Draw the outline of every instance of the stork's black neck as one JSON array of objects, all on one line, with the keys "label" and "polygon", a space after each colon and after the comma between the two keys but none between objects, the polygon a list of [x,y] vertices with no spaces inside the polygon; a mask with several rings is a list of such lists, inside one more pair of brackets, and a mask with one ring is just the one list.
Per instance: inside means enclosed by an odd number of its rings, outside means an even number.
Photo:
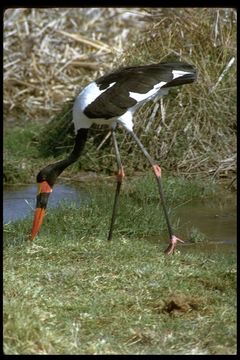
[{"label": "stork's black neck", "polygon": [[76,161],[79,157],[84,147],[87,137],[88,129],[81,128],[83,129],[79,129],[75,139],[75,144],[73,149],[70,155],[65,159],[55,164],[56,165],[58,170],[60,171],[59,174],[67,167]]},{"label": "stork's black neck", "polygon": [[79,129],[75,139],[75,144],[73,149],[69,156],[65,159],[50,165],[41,170],[37,176],[37,182],[42,182],[40,181],[46,180],[52,188],[57,178],[67,167],[75,162],[79,157],[84,147],[85,143],[87,139],[88,129],[82,128],[83,129]]},{"label": "stork's black neck", "polygon": [[71,158],[73,162],[77,160],[79,157],[83,149],[87,139],[88,132],[88,128],[82,128],[78,130],[75,140],[75,144],[72,152],[69,157],[70,158]]}]

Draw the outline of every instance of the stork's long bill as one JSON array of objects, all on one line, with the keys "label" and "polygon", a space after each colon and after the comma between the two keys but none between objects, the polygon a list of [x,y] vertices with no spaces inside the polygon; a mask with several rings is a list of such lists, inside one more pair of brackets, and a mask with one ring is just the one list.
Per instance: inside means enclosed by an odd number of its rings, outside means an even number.
[{"label": "stork's long bill", "polygon": [[35,237],[39,231],[41,227],[46,211],[47,204],[49,196],[52,191],[52,189],[50,185],[49,185],[47,181],[42,181],[44,182],[38,183],[38,185],[39,189],[37,197],[37,201],[34,219],[31,233],[30,240],[34,240]]}]

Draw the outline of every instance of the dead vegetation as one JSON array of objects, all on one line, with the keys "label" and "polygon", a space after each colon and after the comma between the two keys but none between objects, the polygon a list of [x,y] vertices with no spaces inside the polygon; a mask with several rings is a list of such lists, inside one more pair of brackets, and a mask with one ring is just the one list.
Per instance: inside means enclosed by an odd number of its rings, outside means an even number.
[{"label": "dead vegetation", "polygon": [[[7,9],[4,18],[4,112],[6,124],[17,124],[20,119],[40,121],[54,117],[38,138],[40,148],[46,153],[68,151],[73,141],[73,133],[71,123],[71,104],[76,94],[91,80],[117,67],[173,60],[182,60],[194,64],[198,70],[198,79],[196,83],[172,90],[169,96],[158,101],[144,106],[135,117],[136,124],[135,129],[153,156],[160,161],[164,168],[188,176],[203,174],[218,179],[235,175],[236,165],[236,9],[192,8],[149,8],[143,9],[127,8],[55,8],[53,9]],[[86,155],[81,158],[81,167],[89,169],[112,171],[115,166],[114,154],[109,149],[110,140],[107,136],[108,129],[93,129],[96,139],[90,139]],[[146,166],[145,162],[137,161],[140,154],[125,133],[120,131],[119,136],[124,162],[129,170],[142,170]]]},{"label": "dead vegetation", "polygon": [[51,116],[59,111],[63,103],[73,98],[82,87],[95,76],[111,69],[117,61],[123,50],[123,44],[127,39],[129,32],[134,30],[142,24],[137,21],[138,15],[131,15],[126,9],[104,8],[60,8],[51,8],[49,9],[7,9],[4,15],[4,102],[5,118],[18,117],[19,113],[23,113],[31,120]]}]

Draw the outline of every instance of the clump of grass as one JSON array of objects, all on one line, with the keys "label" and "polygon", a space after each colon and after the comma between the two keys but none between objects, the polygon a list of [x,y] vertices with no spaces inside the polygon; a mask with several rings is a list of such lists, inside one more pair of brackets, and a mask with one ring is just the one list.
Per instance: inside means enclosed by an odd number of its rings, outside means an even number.
[{"label": "clump of grass", "polygon": [[[124,54],[120,62],[125,65],[136,65],[164,61],[185,61],[193,64],[198,71],[198,79],[196,83],[172,90],[168,96],[161,103],[143,106],[136,117],[135,131],[141,136],[143,142],[155,159],[159,160],[166,169],[193,175],[200,172],[208,175],[217,174],[218,177],[225,176],[225,171],[235,172],[236,163],[235,155],[236,145],[236,88],[235,84],[236,72],[235,66],[236,34],[235,9],[157,9],[149,10],[149,27],[140,40],[135,39],[135,46],[131,46]],[[147,165],[145,159],[139,156],[139,149],[133,145],[125,132],[121,132],[118,136],[123,157],[128,168],[135,171],[145,169]],[[114,153],[109,140],[105,149],[101,149],[102,154],[98,154],[97,170],[111,168]],[[81,160],[83,167],[95,165],[95,149],[88,148],[89,156]],[[54,144],[50,136],[48,142]],[[61,137],[61,124],[58,128]],[[66,142],[62,139],[63,147]]]},{"label": "clump of grass", "polygon": [[74,140],[74,127],[72,121],[72,111],[73,101],[69,101],[63,105],[62,111],[57,114],[42,128],[38,137],[38,149],[42,156],[47,157],[52,156],[56,157],[60,155],[69,151],[73,146]]},{"label": "clump of grass", "polygon": [[[197,9],[179,9],[149,9],[149,29],[141,38],[130,51],[124,54],[124,62],[134,64],[164,61],[185,61],[194,65],[198,72],[198,78],[195,83],[172,90],[157,109],[149,127],[149,120],[156,105],[144,109],[140,112],[136,122],[136,131],[143,136],[144,142],[156,159],[160,159],[164,168],[187,174],[192,174],[200,172],[212,175],[229,157],[229,162],[219,170],[218,176],[224,176],[224,168],[228,167],[229,172],[234,171],[236,164],[235,153],[236,149],[236,13],[234,9]],[[134,148],[133,155],[137,156]]]},{"label": "clump of grass", "polygon": [[24,183],[28,183],[32,181],[32,174],[34,174],[35,169],[42,164],[42,160],[39,157],[39,153],[36,146],[37,141],[36,140],[40,129],[40,125],[30,124],[26,127],[22,127],[18,126],[11,128],[6,128],[4,132],[4,158],[3,167],[4,181],[9,184]]},{"label": "clump of grass", "polygon": [[194,243],[200,243],[207,242],[207,238],[205,234],[200,231],[200,230],[194,227],[193,227],[189,230],[188,234],[188,238],[187,236],[189,242]]}]

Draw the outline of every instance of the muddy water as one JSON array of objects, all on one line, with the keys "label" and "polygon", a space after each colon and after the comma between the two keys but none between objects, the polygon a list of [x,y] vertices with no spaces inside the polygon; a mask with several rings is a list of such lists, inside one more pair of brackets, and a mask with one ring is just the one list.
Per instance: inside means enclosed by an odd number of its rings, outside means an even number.
[{"label": "muddy water", "polygon": [[[178,232],[184,239],[188,240],[184,246],[188,247],[190,251],[192,248],[197,247],[204,251],[209,251],[219,249],[229,251],[236,250],[236,227],[237,223],[236,214],[236,195],[229,192],[222,192],[216,199],[211,198],[202,200],[195,200],[176,208],[174,212],[174,217],[177,221],[179,225]],[[203,236],[202,240],[201,238],[195,242],[191,242],[191,235],[192,229],[195,230]]]},{"label": "muddy water", "polygon": [[[236,198],[235,194],[227,193],[220,193],[218,199],[208,199],[193,201],[183,204],[175,208],[172,215],[179,225],[178,231],[178,235],[184,239],[189,239],[192,228],[204,235],[208,242],[199,240],[196,244],[188,241],[185,245],[190,251],[197,247],[207,251],[215,250],[220,247],[229,250],[236,250]],[[20,188],[8,187],[4,187],[3,220],[6,223],[21,219],[28,216],[32,216],[35,208],[36,194],[36,185],[31,186],[24,186]],[[54,190],[49,199],[49,203],[48,207],[56,207],[62,200],[81,206],[89,200],[89,193],[82,187],[71,185],[56,184]]]}]

